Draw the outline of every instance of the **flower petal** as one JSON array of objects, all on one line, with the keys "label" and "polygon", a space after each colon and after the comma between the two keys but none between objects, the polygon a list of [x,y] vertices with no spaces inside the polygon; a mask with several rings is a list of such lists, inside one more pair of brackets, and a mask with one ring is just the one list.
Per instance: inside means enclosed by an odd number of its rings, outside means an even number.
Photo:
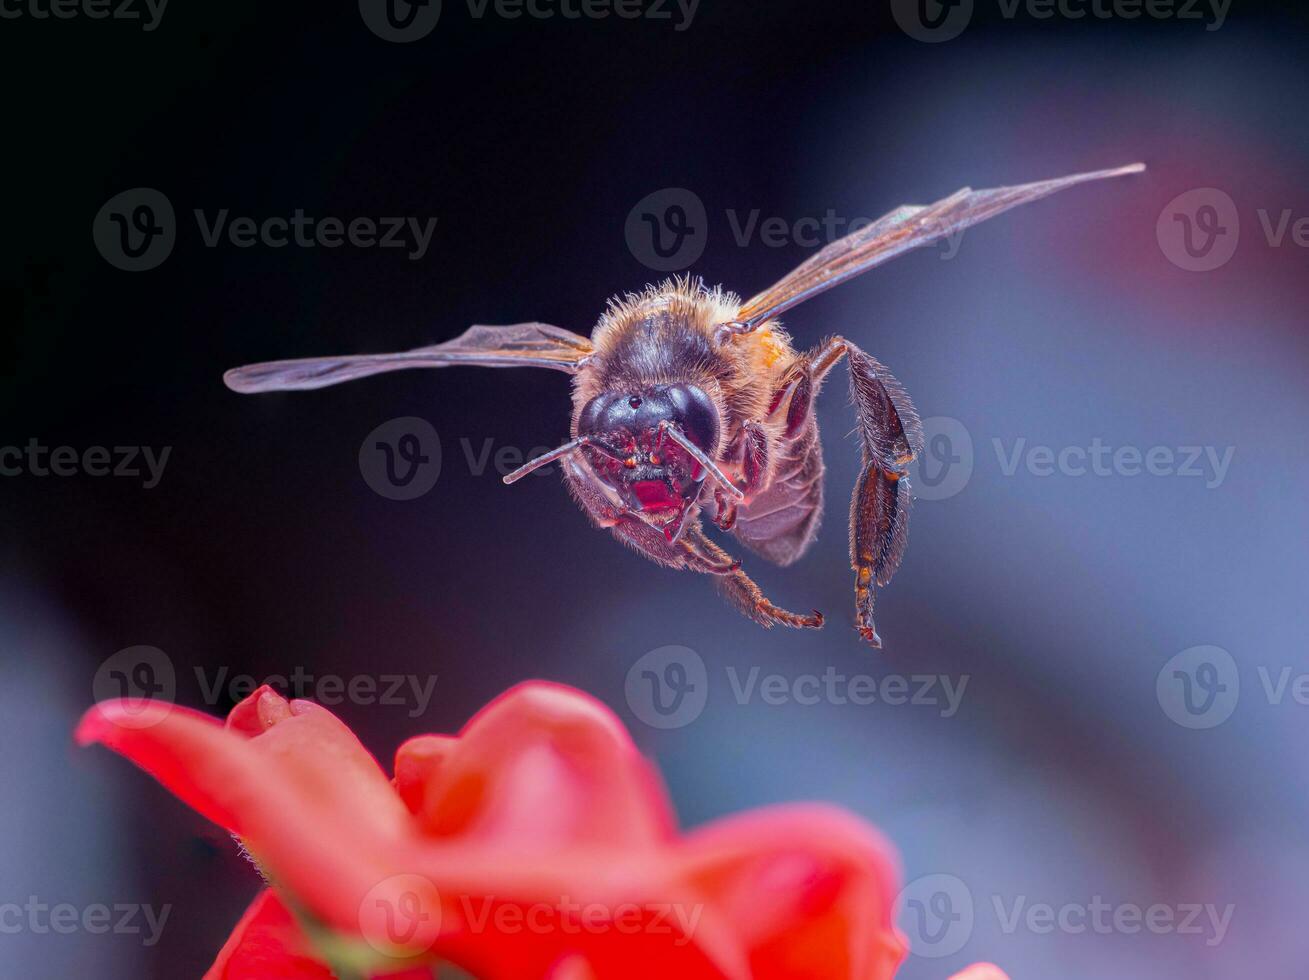
[{"label": "flower petal", "polygon": [[[325,924],[350,935],[361,933],[363,910],[406,874],[427,878],[442,905],[486,896],[505,903],[557,902],[559,895],[597,902],[645,876],[617,860],[578,860],[575,855],[551,854],[523,864],[507,859],[508,847],[475,847],[463,839],[435,841],[421,833],[394,789],[350,731],[327,710],[304,701],[291,702],[289,716],[261,690],[240,708],[230,729],[196,712],[170,705],[146,706],[155,713],[144,714],[139,706],[108,701],[87,712],[76,734],[82,744],[98,741],[133,760],[199,812],[239,837],[271,879]],[[441,917],[449,921],[448,934],[463,928],[458,908]],[[276,720],[260,734],[250,737],[266,717]]]},{"label": "flower petal", "polygon": [[898,876],[891,850],[867,825],[846,812],[821,806],[789,806],[772,808],[718,821],[689,835],[682,846],[682,869],[728,921],[732,922],[749,953],[752,976],[758,980],[881,980],[892,977],[907,950],[893,924],[893,912]]},{"label": "flower petal", "polygon": [[479,712],[454,739],[419,738],[401,746],[396,759],[397,787],[418,816],[421,825],[432,837],[511,841],[517,849],[551,850],[571,842],[622,847],[647,846],[668,840],[675,828],[671,808],[654,770],[639,753],[619,719],[599,701],[571,688],[540,681],[524,683],[510,690]]},{"label": "flower petal", "polygon": [[345,726],[320,706],[298,701],[290,704],[290,714],[257,737],[248,736],[249,710],[243,707],[232,730],[192,710],[161,704],[155,716],[144,719],[139,706],[107,701],[88,711],[77,730],[79,743],[100,742],[137,763],[193,808],[240,838],[264,868],[319,917],[340,928],[357,929],[360,903],[381,880],[401,870],[402,841],[412,836],[409,816],[381,770]]},{"label": "flower petal", "polygon": [[[170,706],[155,715],[109,703],[89,711],[77,733],[82,742],[100,741],[138,762],[190,805],[239,835],[275,883],[309,916],[351,942],[364,941],[406,968],[431,955],[459,964],[485,980],[510,980],[579,968],[574,953],[596,977],[787,980],[885,980],[905,954],[890,917],[897,875],[887,849],[866,825],[846,813],[819,807],[778,808],[719,822],[678,841],[663,788],[614,715],[593,698],[553,684],[533,683],[515,688],[483,710],[454,738],[431,736],[409,741],[398,753],[394,787],[346,727],[325,709],[262,689],[234,710],[226,727],[194,712]],[[423,925],[421,933],[392,929],[402,914]],[[626,909],[635,910],[627,932],[616,925]],[[599,911],[589,928],[583,906]]]},{"label": "flower petal", "polygon": [[332,980],[333,974],[327,967],[308,954],[308,944],[290,913],[271,890],[263,890],[240,920],[203,980]]}]

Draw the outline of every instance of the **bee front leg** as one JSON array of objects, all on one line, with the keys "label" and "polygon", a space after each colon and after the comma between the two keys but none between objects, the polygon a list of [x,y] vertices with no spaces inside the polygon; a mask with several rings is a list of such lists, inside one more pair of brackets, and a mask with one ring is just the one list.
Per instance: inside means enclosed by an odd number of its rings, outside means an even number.
[{"label": "bee front leg", "polygon": [[774,605],[763,594],[760,588],[740,568],[740,562],[734,560],[707,537],[698,523],[687,531],[683,538],[685,545],[696,552],[705,563],[729,568],[718,577],[721,592],[745,615],[766,628],[779,624],[795,628],[822,628],[824,616],[816,610],[808,616],[793,613]]},{"label": "bee front leg", "polygon": [[[757,422],[748,420],[742,426],[728,457],[739,461],[742,474],[740,485],[747,502],[763,489],[767,477],[770,449],[767,430]],[[738,502],[728,498],[721,488],[716,488],[714,498],[716,507],[715,524],[720,530],[729,531],[735,526]]]},{"label": "bee front leg", "polygon": [[677,569],[688,569],[707,574],[728,575],[740,565],[723,554],[708,557],[686,543],[687,532],[692,529],[699,530],[699,519],[692,515],[686,515],[683,533],[673,540],[632,513],[610,488],[597,479],[588,467],[574,458],[567,458],[561,462],[566,484],[597,527],[607,529],[620,541],[656,564]]}]

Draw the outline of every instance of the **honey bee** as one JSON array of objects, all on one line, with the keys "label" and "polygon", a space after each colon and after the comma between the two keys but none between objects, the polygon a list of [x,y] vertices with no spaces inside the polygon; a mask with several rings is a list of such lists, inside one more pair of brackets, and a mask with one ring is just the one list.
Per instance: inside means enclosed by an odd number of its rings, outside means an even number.
[{"label": "honey bee", "polygon": [[814,405],[828,373],[844,358],[847,362],[863,462],[850,507],[850,556],[855,578],[855,629],[872,647],[882,646],[873,617],[875,590],[889,583],[904,554],[911,494],[906,471],[923,446],[921,423],[905,390],[884,365],[842,335],[807,350],[797,350],[777,319],[799,304],[910,249],[930,244],[1009,209],[1081,183],[1141,172],[1143,164],[979,192],[966,188],[929,206],[904,206],[822,249],[781,280],[749,301],[686,276],[611,301],[589,337],[543,323],[472,327],[454,340],[401,353],[312,358],[250,365],[226,372],[225,383],[237,392],[314,389],[393,370],[464,365],[549,368],[573,375],[570,440],[503,477],[508,484],[556,460],[572,495],[594,523],[657,564],[711,575],[729,600],[762,627],[821,628],[822,613],[795,614],[772,603],[730,555],[704,532],[702,514],[758,556],[785,567],[800,558],[814,541],[822,514],[824,465]]}]

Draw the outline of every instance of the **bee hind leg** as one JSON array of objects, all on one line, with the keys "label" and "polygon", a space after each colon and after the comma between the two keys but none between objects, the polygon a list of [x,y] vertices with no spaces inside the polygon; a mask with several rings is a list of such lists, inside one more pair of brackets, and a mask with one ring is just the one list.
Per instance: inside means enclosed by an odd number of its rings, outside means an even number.
[{"label": "bee hind leg", "polygon": [[731,559],[729,555],[705,536],[699,524],[687,530],[683,540],[687,548],[697,554],[704,563],[727,568],[726,573],[719,573],[717,580],[721,592],[745,615],[767,629],[779,624],[794,628],[822,628],[824,616],[816,610],[810,615],[800,615],[776,606],[764,596],[761,589],[740,569],[740,562]]},{"label": "bee hind leg", "polygon": [[850,555],[855,578],[856,631],[875,648],[883,646],[873,618],[875,589],[888,584],[902,559],[907,539],[908,515],[912,498],[906,470],[922,448],[921,423],[905,390],[884,365],[842,337],[835,337],[808,355],[809,372],[816,384],[843,356],[847,358],[852,399],[856,410],[862,453],[862,470],[852,496],[850,518]]}]

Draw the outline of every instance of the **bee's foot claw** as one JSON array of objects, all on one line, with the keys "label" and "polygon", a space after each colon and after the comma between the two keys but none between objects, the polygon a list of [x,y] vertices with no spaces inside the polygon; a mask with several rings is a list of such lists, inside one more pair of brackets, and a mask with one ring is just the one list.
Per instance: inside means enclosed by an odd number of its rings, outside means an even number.
[{"label": "bee's foot claw", "polygon": [[875,649],[882,649],[883,646],[882,641],[874,626],[870,625],[860,625],[855,627],[862,639],[868,643]]},{"label": "bee's foot claw", "polygon": [[764,600],[758,604],[757,608],[769,626],[775,623],[779,623],[796,629],[821,629],[825,621],[823,614],[817,610],[813,611],[811,615],[805,616],[789,612]]}]

